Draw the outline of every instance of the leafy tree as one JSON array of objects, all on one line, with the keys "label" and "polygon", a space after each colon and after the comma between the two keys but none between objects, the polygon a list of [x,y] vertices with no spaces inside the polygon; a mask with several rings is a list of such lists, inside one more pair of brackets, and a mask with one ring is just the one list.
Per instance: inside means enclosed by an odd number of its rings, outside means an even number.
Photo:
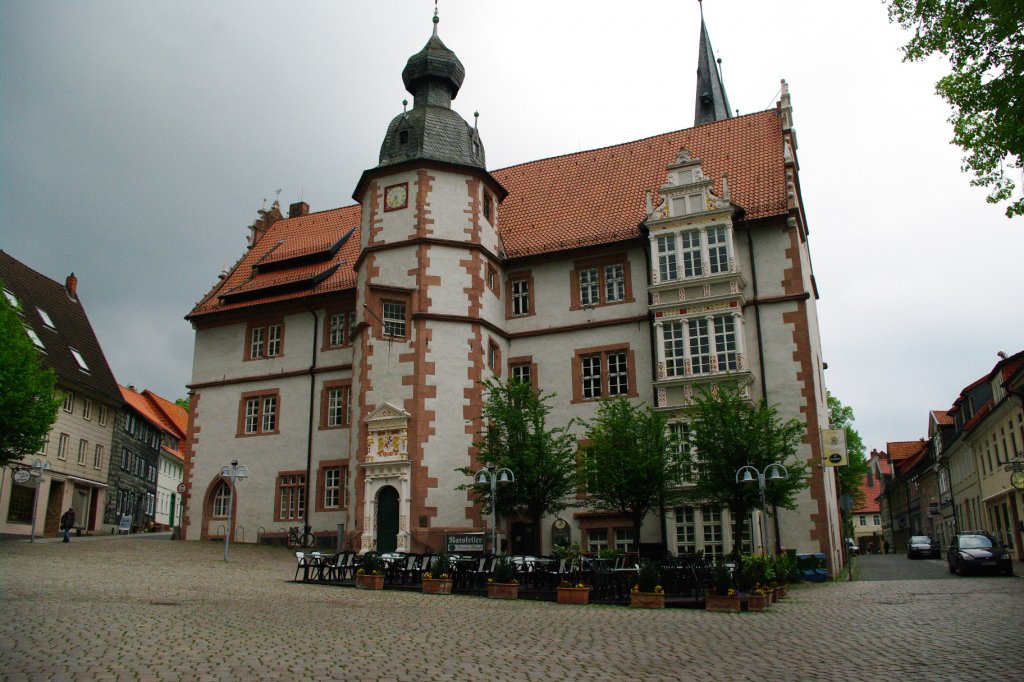
[{"label": "leafy tree", "polygon": [[[988,203],[1012,200],[1015,188],[1011,175],[1023,168],[1024,141],[1024,4],[1019,0],[889,0],[889,18],[915,34],[903,48],[905,61],[919,61],[937,52],[949,59],[953,71],[936,82],[936,91],[952,105],[953,142],[964,150],[962,170],[974,172],[971,185],[989,187]],[[1024,214],[1024,195],[1019,195],[1006,209],[1007,218]]]},{"label": "leafy tree", "polygon": [[693,421],[689,452],[684,450],[684,458],[693,471],[694,487],[690,495],[709,504],[728,508],[734,521],[733,553],[738,553],[742,543],[742,521],[748,517],[752,509],[760,506],[759,486],[737,482],[736,475],[740,468],[749,464],[764,473],[770,465],[777,462],[786,467],[788,478],[766,483],[766,506],[795,509],[797,493],[807,487],[808,466],[794,456],[805,432],[805,425],[797,419],[781,421],[776,409],[763,401],[755,405],[741,395],[738,384],[721,384],[714,390],[703,389],[694,399],[690,414]]},{"label": "leafy tree", "polygon": [[18,314],[5,297],[0,296],[0,466],[33,454],[41,450],[47,435],[56,419],[57,411],[62,401],[60,397],[55,397],[56,376],[52,369],[43,367],[38,352],[30,339]]},{"label": "leafy tree", "polygon": [[845,429],[848,457],[848,465],[838,468],[838,473],[841,495],[850,495],[853,499],[854,509],[864,505],[865,497],[861,485],[864,481],[868,471],[868,465],[865,455],[865,447],[861,436],[852,426],[854,419],[854,413],[852,408],[843,404],[839,399],[829,393],[827,397],[830,427],[834,429]]},{"label": "leafy tree", "polygon": [[184,398],[179,398],[174,401],[175,405],[179,406],[187,412],[190,408],[190,397],[182,397]]},{"label": "leafy tree", "polygon": [[[476,442],[479,462],[510,468],[515,477],[514,482],[502,486],[497,497],[497,512],[504,515],[525,517],[534,525],[536,542],[535,551],[540,552],[540,524],[545,515],[559,512],[567,507],[576,489],[576,440],[567,427],[547,429],[546,421],[551,409],[549,402],[555,395],[533,390],[532,385],[510,378],[506,384],[493,378],[483,382],[487,395],[483,408],[484,428],[481,439]],[[458,488],[470,490],[486,511],[490,510],[490,486],[472,483]],[[461,472],[471,476],[475,471],[471,468],[461,468]]]},{"label": "leafy tree", "polygon": [[632,520],[635,540],[639,543],[641,523],[650,510],[665,504],[681,480],[682,461],[667,431],[666,416],[645,406],[637,406],[622,398],[601,400],[595,419],[587,427],[585,438],[589,441],[582,464],[587,496],[586,504],[593,509],[629,515]]}]

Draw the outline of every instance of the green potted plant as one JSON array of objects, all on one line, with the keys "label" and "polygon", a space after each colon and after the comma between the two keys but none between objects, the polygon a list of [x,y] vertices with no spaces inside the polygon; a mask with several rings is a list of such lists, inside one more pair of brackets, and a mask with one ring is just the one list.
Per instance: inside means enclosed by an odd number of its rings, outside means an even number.
[{"label": "green potted plant", "polygon": [[757,555],[744,555],[742,559],[743,575],[746,587],[746,597],[747,609],[751,611],[763,611],[769,605],[771,600],[769,582],[772,576],[769,557]]},{"label": "green potted plant", "polygon": [[664,590],[661,584],[661,571],[658,563],[650,559],[645,559],[640,562],[636,581],[631,589],[631,608],[664,608],[665,602]]},{"label": "green potted plant", "polygon": [[515,565],[509,557],[501,556],[496,559],[491,577],[488,578],[487,591],[487,597],[494,599],[517,599],[519,586],[516,578]]},{"label": "green potted plant", "polygon": [[429,571],[425,572],[422,577],[422,592],[425,594],[451,594],[452,589],[451,564],[450,558],[447,554],[442,552],[436,555],[431,566]]},{"label": "green potted plant", "polygon": [[731,567],[721,561],[714,563],[711,573],[711,583],[708,587],[708,592],[706,596],[706,610],[716,612],[739,612],[741,607],[741,599],[735,588]]},{"label": "green potted plant", "polygon": [[384,581],[383,564],[377,554],[368,553],[363,556],[360,566],[356,572],[356,587],[360,589],[382,590]]},{"label": "green potted plant", "polygon": [[557,546],[554,553],[565,561],[566,572],[557,589],[557,603],[562,604],[568,604],[585,605],[589,603],[589,595],[590,589],[584,581],[582,567],[582,553],[578,543],[571,546]]}]

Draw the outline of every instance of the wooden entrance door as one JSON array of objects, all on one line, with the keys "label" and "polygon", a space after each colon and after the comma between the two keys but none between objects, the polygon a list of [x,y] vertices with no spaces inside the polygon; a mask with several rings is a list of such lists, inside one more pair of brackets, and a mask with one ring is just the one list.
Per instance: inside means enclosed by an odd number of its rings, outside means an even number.
[{"label": "wooden entrance door", "polygon": [[399,527],[399,493],[393,486],[384,486],[378,495],[377,516],[377,537],[376,541],[377,551],[382,553],[394,551],[397,547],[397,538]]}]

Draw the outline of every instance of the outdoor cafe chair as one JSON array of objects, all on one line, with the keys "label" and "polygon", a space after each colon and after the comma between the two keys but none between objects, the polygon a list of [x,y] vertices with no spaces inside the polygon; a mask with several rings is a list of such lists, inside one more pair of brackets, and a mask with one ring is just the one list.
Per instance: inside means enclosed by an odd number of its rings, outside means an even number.
[{"label": "outdoor cafe chair", "polygon": [[295,575],[293,578],[293,582],[297,581],[299,573],[302,572],[304,576],[304,582],[308,577],[309,562],[304,553],[305,552],[297,551],[295,552],[296,562],[296,570]]}]

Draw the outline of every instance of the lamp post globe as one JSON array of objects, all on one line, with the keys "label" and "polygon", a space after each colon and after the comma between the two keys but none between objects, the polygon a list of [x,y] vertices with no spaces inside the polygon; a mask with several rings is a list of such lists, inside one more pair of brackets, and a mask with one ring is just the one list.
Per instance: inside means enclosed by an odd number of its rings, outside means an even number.
[{"label": "lamp post globe", "polygon": [[496,521],[497,489],[498,484],[508,484],[515,481],[515,476],[509,468],[501,467],[489,462],[481,469],[474,474],[474,481],[479,485],[490,486],[492,545],[492,553],[498,554]]}]

